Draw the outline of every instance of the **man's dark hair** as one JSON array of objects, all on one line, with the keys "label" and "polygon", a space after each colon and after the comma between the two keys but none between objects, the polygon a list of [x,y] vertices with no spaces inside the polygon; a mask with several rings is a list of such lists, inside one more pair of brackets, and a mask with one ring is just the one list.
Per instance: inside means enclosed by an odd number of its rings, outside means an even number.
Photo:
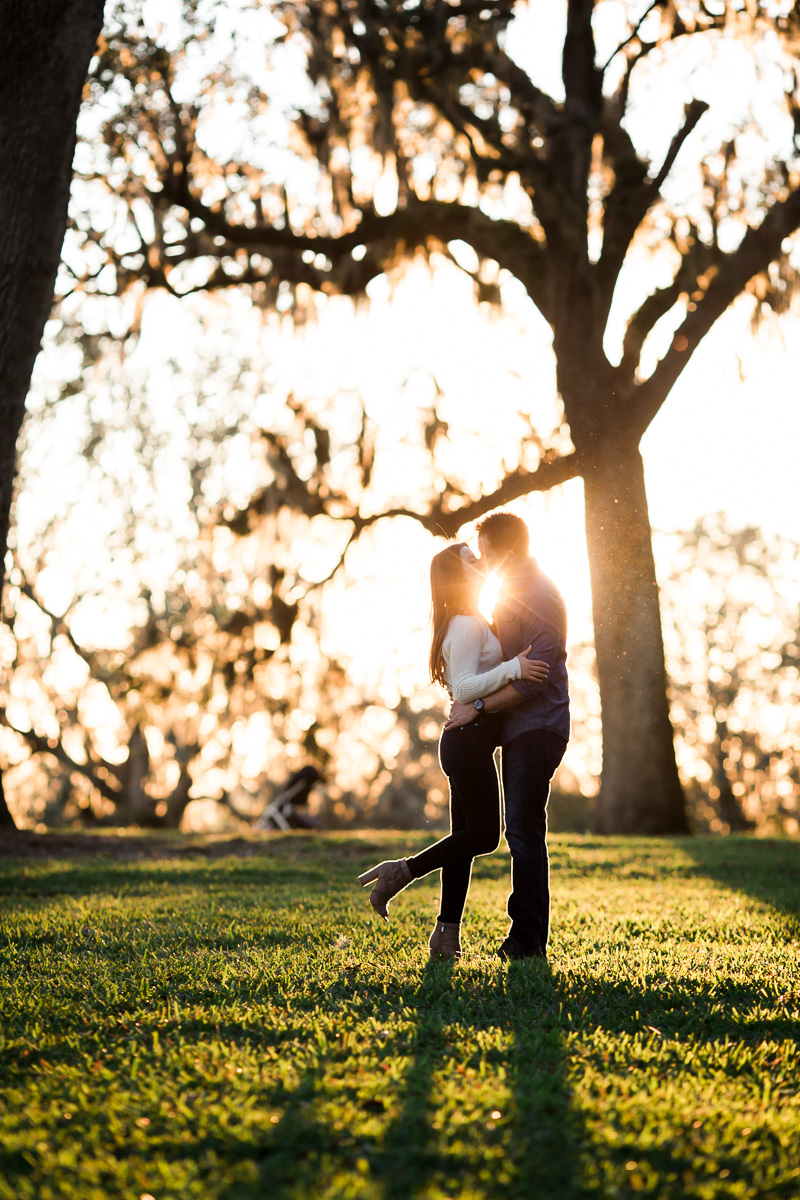
[{"label": "man's dark hair", "polygon": [[477,533],[489,542],[495,551],[502,553],[512,551],[522,556],[526,556],[530,553],[529,532],[527,525],[519,516],[505,512],[497,512],[486,517],[477,524]]}]

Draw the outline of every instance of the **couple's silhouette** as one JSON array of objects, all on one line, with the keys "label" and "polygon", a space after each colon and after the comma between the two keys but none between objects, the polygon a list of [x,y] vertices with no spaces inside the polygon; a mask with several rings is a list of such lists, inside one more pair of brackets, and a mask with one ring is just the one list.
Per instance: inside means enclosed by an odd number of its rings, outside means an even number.
[{"label": "couple's silhouette", "polygon": [[[414,857],[385,861],[358,877],[362,885],[374,883],[369,899],[377,912],[388,920],[388,902],[415,879],[441,868],[441,906],[429,943],[431,953],[449,957],[461,955],[460,929],[475,856],[493,852],[500,841],[501,795],[493,751],[501,746],[504,830],[511,857],[510,929],[497,954],[507,960],[546,955],[550,905],[546,810],[550,781],[563,756],[569,735],[569,704],[566,664],[566,609],[561,595],[530,555],[528,528],[520,518],[502,511],[477,524],[479,557],[464,543],[450,544],[431,561],[432,631],[430,677],[447,689],[453,702],[439,744],[440,764],[448,779],[450,794],[450,834]],[[498,572],[503,583],[491,627],[478,611],[478,597],[489,572]]]}]

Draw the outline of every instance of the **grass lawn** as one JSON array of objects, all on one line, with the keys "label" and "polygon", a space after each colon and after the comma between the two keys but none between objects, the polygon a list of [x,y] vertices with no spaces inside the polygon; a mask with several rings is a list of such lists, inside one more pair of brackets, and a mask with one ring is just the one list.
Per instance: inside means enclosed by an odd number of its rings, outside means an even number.
[{"label": "grass lawn", "polygon": [[395,900],[388,928],[375,917],[353,877],[376,859],[422,847],[425,835],[286,835],[252,843],[240,857],[0,859],[0,1197],[243,1200],[247,1198],[424,1198],[719,1197],[800,1198],[800,843],[735,840],[554,838],[552,843],[553,925],[550,961],[501,965],[491,954],[505,930],[508,858],[501,852],[477,865],[465,926],[467,952],[458,965],[430,964],[425,946],[439,896],[434,875]]}]

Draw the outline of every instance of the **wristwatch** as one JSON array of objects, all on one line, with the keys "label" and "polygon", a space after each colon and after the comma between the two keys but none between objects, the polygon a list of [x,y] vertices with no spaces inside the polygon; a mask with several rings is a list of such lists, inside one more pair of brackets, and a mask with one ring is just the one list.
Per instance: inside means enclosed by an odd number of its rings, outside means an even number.
[{"label": "wristwatch", "polygon": [[473,702],[473,706],[478,713],[483,712],[485,706],[483,698],[479,698]]}]

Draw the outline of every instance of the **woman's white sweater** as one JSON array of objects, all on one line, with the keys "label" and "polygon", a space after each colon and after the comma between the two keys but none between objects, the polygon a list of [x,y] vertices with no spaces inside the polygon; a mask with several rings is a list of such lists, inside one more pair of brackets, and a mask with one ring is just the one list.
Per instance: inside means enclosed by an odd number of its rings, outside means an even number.
[{"label": "woman's white sweater", "polygon": [[502,662],[502,649],[499,641],[482,619],[465,615],[456,615],[451,618],[444,639],[442,649],[445,677],[453,699],[462,703],[469,703],[490,694],[512,680],[521,678],[521,667],[518,657]]}]

